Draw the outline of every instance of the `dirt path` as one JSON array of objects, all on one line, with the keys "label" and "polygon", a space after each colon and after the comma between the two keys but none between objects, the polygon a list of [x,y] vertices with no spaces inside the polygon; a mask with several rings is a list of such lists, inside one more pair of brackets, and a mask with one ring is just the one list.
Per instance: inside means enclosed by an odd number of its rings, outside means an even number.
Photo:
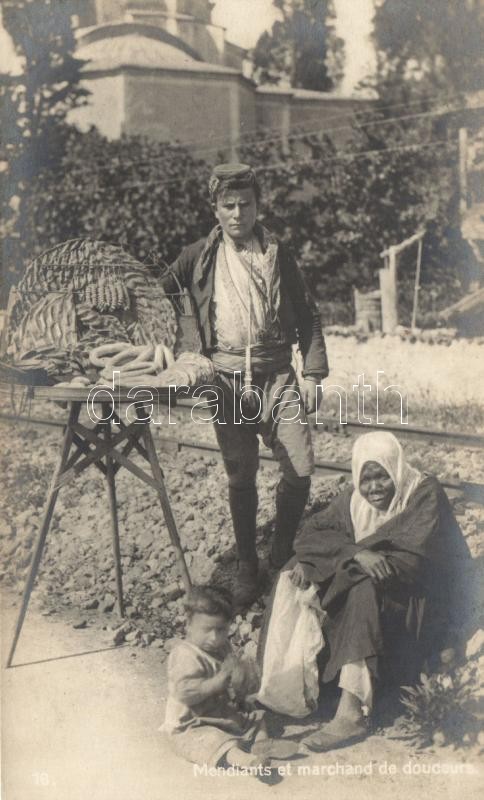
[{"label": "dirt path", "polygon": [[[68,618],[46,618],[35,609],[29,611],[12,669],[3,671],[3,800],[161,800],[168,798],[187,800],[200,796],[206,800],[244,800],[249,797],[304,798],[318,800],[327,792],[336,800],[351,798],[379,800],[407,798],[478,798],[479,774],[463,774],[477,769],[475,764],[463,765],[462,756],[448,748],[423,756],[412,755],[401,742],[374,736],[355,747],[300,761],[298,766],[315,768],[321,775],[297,775],[297,765],[292,765],[293,774],[272,788],[245,776],[194,776],[193,767],[174,756],[157,729],[163,718],[167,676],[159,653],[151,648],[109,647],[109,632],[94,627],[75,631]],[[3,606],[3,665],[15,615],[12,603],[18,604],[18,597],[5,596]],[[460,771],[457,775],[407,775],[408,770],[441,769],[445,763]],[[358,764],[370,775],[330,775],[336,770],[352,773]],[[397,774],[380,774],[393,769]]]}]

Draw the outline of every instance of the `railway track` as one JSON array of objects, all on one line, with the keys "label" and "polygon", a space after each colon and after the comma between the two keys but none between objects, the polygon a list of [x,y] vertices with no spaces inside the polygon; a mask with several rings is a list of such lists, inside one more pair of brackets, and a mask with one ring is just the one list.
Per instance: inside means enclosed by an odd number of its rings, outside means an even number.
[{"label": "railway track", "polygon": [[[400,426],[390,426],[385,424],[384,429],[396,434],[436,443],[484,447],[484,436],[476,434],[452,431],[432,430],[420,428],[407,428],[402,432]],[[157,440],[162,449],[169,452],[180,452],[184,450],[192,450],[222,460],[218,446],[210,442],[205,442],[190,438],[179,438],[161,435]],[[467,499],[484,505],[484,484],[447,478],[441,481],[442,486],[452,494],[463,494]],[[362,424],[356,421],[350,421],[344,427],[332,418],[323,418],[322,422],[325,427],[313,423],[313,429],[317,431],[326,430],[335,433],[346,433],[350,430],[359,429],[369,430],[373,429],[381,430],[382,426]],[[351,467],[348,462],[330,461],[315,461],[315,475],[351,475]],[[65,424],[56,420],[0,413],[0,420],[62,429]],[[276,463],[271,453],[261,452],[260,457],[261,461],[267,463]],[[188,411],[191,406],[183,406]]]},{"label": "railway track", "polygon": [[[392,433],[398,437],[428,441],[430,443],[439,443],[478,447],[484,448],[484,435],[471,432],[436,429],[429,429],[417,426],[384,424],[364,423],[354,419],[349,419],[343,423],[337,417],[312,414],[309,418],[309,423],[315,432],[328,432],[346,435],[351,431],[369,432],[379,430],[384,430]],[[191,400],[177,400],[175,408],[179,410],[189,411],[193,406]]]},{"label": "railway track", "polygon": [[[436,428],[427,428],[402,424],[398,425],[385,422],[384,424],[368,423],[363,423],[356,419],[349,419],[343,423],[337,417],[317,414],[313,414],[308,417],[313,432],[328,432],[343,435],[347,435],[353,431],[367,432],[378,430],[383,430],[393,433],[399,438],[426,441],[430,444],[443,444],[484,448],[484,434],[476,433],[469,431],[445,430]],[[15,413],[8,414],[0,412],[0,419],[15,421],[25,421],[57,427],[63,427],[63,423],[45,418],[26,417]],[[178,412],[184,412],[188,414],[196,403],[200,408],[200,401],[186,398],[177,398],[176,402],[172,407]],[[7,386],[0,383],[0,396],[6,401],[11,400]]]}]

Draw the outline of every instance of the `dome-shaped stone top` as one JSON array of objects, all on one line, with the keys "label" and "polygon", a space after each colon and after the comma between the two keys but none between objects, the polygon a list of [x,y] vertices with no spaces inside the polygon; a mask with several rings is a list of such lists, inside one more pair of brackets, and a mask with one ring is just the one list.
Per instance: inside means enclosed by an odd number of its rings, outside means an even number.
[{"label": "dome-shaped stone top", "polygon": [[185,52],[166,43],[147,38],[137,34],[132,35],[105,39],[92,42],[77,49],[76,57],[90,62],[84,67],[84,71],[93,71],[111,69],[116,69],[122,66],[129,67],[136,67],[157,68],[163,66],[187,65],[196,61]]},{"label": "dome-shaped stone top", "polygon": [[88,62],[83,67],[84,74],[100,71],[113,71],[122,68],[171,69],[210,72],[235,73],[237,71],[227,67],[211,64],[201,61],[198,53],[176,37],[154,26],[136,23],[122,23],[101,25],[81,31],[75,56]]}]

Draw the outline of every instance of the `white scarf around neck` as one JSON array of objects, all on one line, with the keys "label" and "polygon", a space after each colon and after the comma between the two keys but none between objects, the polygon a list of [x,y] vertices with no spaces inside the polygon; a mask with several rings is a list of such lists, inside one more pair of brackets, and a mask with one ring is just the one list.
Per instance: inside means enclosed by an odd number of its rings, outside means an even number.
[{"label": "white scarf around neck", "polygon": [[[383,431],[377,431],[360,436],[354,443],[352,454],[352,474],[354,489],[350,503],[350,509],[356,542],[371,535],[380,526],[389,519],[403,511],[406,506],[411,495],[422,479],[422,474],[407,463],[401,445],[393,434]],[[390,476],[395,486],[395,492],[390,505],[386,511],[381,511],[373,506],[360,494],[359,487],[362,469],[365,463],[370,461],[375,462],[382,466]]]}]

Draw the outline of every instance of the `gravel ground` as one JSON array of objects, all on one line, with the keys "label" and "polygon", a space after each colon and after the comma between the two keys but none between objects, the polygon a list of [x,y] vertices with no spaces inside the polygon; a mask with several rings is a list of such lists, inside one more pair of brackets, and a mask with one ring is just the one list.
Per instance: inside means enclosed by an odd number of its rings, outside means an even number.
[{"label": "gravel ground", "polygon": [[[61,490],[32,602],[47,617],[66,620],[72,628],[103,630],[113,644],[127,643],[131,646],[157,648],[161,659],[167,655],[172,638],[181,633],[183,626],[182,589],[174,554],[160,508],[153,490],[122,469],[117,476],[117,484],[123,573],[127,620],[121,620],[116,613],[114,572],[108,508],[102,476],[90,469],[76,481]],[[186,560],[194,582],[214,580],[230,585],[236,567],[223,466],[217,458],[201,456],[195,451],[162,452],[162,436],[198,437],[213,440],[212,426],[186,422],[186,412],[177,411],[172,418],[178,425],[154,427],[155,440],[164,468],[167,488],[184,547]],[[0,457],[3,476],[3,511],[0,533],[2,560],[1,580],[7,591],[21,594],[60,441],[60,430],[20,425],[12,427],[2,423],[4,447]],[[437,474],[441,478],[454,478],[482,482],[481,455],[477,449],[410,441],[404,445],[411,462],[423,470]],[[454,495],[452,503],[477,565],[484,553],[484,507]],[[278,479],[277,468],[262,465],[259,475],[259,544],[262,555],[267,553],[273,526],[274,492]],[[264,597],[243,616],[238,616],[232,626],[233,643],[248,655],[255,655],[264,604]],[[319,432],[314,440],[318,459],[349,461],[354,437]],[[315,477],[306,516],[324,507],[343,486],[344,477]],[[474,628],[484,628],[481,606],[474,621]]]},{"label": "gravel ground", "polygon": [[[65,607],[80,608],[86,625],[110,622],[115,601],[115,589],[109,515],[102,477],[90,469],[75,482],[61,489],[41,567],[37,592],[53,615]],[[122,469],[117,477],[122,562],[128,615],[137,637],[164,639],[173,635],[181,625],[182,598],[175,558],[161,510],[153,490]],[[232,530],[229,519],[225,476],[222,464],[216,457],[201,456],[195,451],[183,450],[178,454],[163,452],[162,457],[170,500],[179,528],[189,569],[195,582],[214,579],[229,583],[235,566]],[[5,445],[1,457],[4,479],[4,510],[0,542],[3,554],[2,580],[8,588],[20,588],[25,577],[59,443],[60,430],[19,426],[7,429],[3,425]],[[405,444],[412,464],[439,477],[482,481],[479,465],[480,454],[477,449],[413,442]],[[259,536],[262,555],[267,551],[273,526],[274,491],[278,478],[277,468],[269,465],[261,467],[259,478]],[[482,556],[484,549],[484,508],[457,496],[451,500],[474,557]],[[317,457],[321,459],[349,461],[354,437],[320,432],[314,438]],[[324,506],[341,488],[344,477],[314,477],[307,516]],[[188,423],[169,426],[169,435],[213,439],[212,426]],[[160,451],[160,438],[167,435],[163,426],[153,431]]]}]

